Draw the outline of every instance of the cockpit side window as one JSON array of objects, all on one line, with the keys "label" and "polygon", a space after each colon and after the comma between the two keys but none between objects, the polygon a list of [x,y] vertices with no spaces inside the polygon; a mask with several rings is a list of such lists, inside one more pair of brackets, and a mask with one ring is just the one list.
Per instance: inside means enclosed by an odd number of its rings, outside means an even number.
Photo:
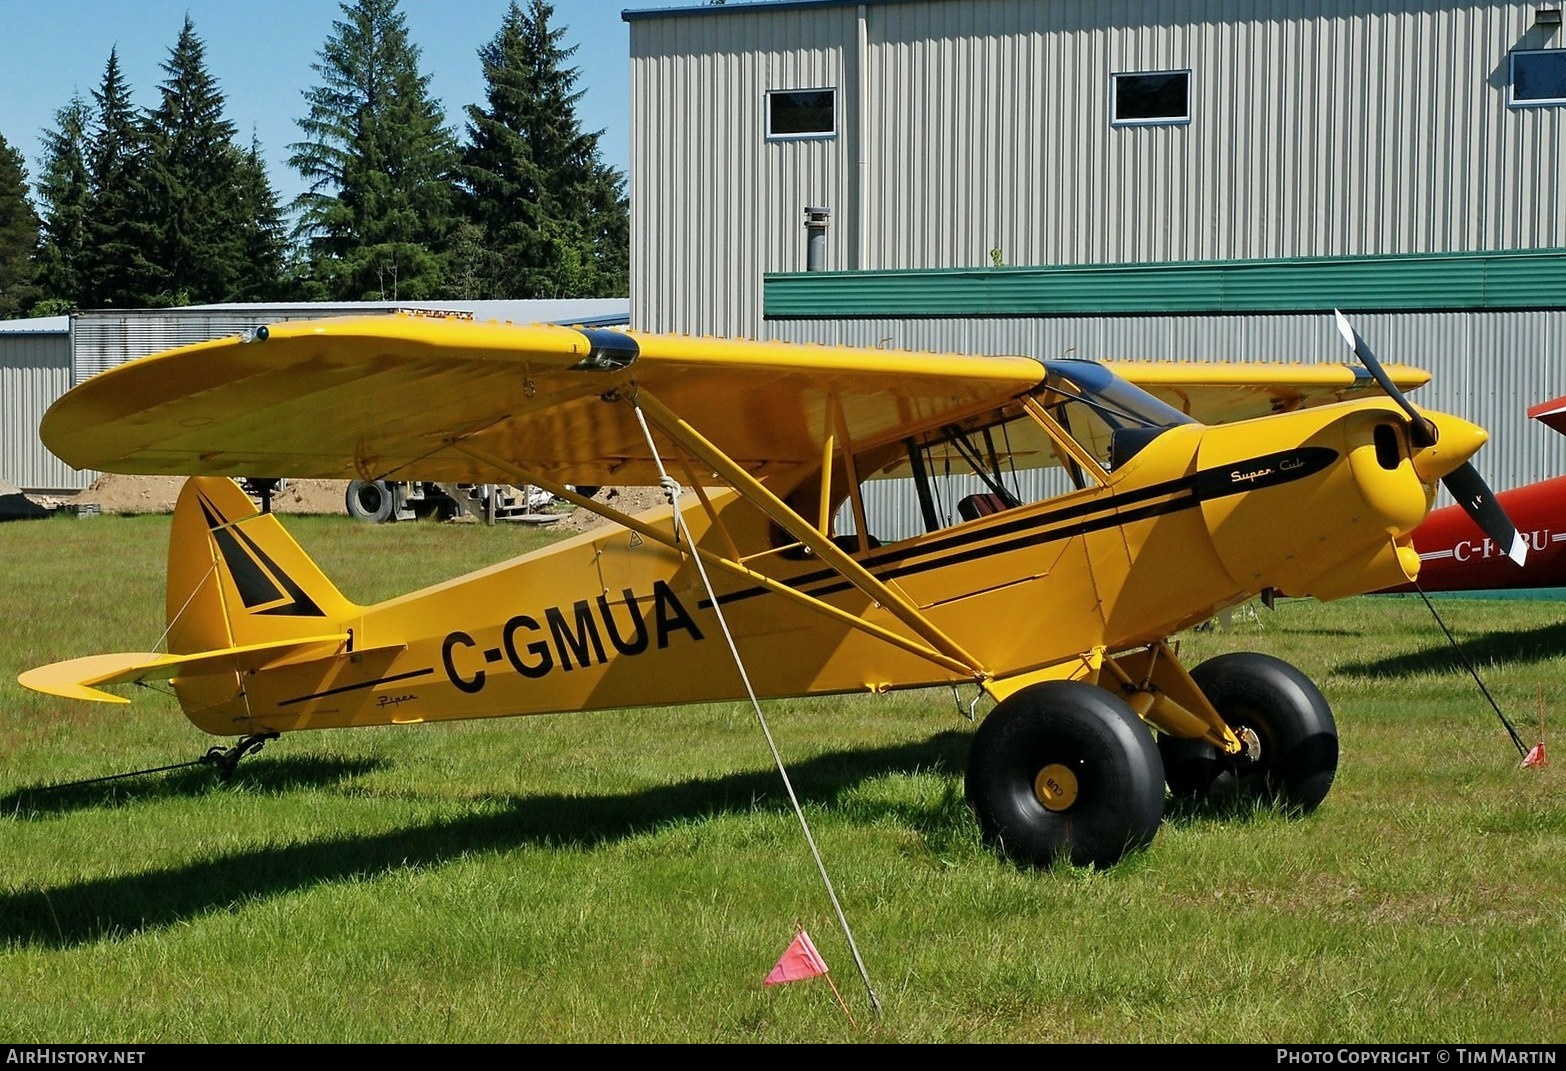
[{"label": "cockpit side window", "polygon": [[995,514],[1064,490],[1061,462],[1075,460],[1063,454],[1047,421],[1040,421],[1030,406],[1019,400],[1002,409],[940,428],[907,442],[906,470],[919,503],[923,532]]},{"label": "cockpit side window", "polygon": [[[855,453],[852,468],[859,482],[857,496],[851,496],[834,471],[827,497],[833,509],[831,535],[855,540],[862,522],[869,536],[860,547],[893,542],[958,524],[975,522],[1022,505],[1102,485],[1166,429],[1192,419],[1113,374],[1107,367],[1088,361],[1045,361],[1047,374],[1038,388],[999,407],[922,432],[903,441]],[[820,479],[805,482],[790,495],[791,504],[809,518],[819,512]],[[857,500],[858,515],[848,506]]]}]

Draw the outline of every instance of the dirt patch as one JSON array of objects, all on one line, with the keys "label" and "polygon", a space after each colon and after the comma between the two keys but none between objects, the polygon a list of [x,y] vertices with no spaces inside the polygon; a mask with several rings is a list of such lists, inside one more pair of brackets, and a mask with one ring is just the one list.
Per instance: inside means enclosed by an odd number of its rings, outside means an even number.
[{"label": "dirt patch", "polygon": [[[634,515],[667,503],[667,498],[662,490],[656,487],[603,487],[594,496],[594,500],[629,515]],[[577,532],[589,530],[611,522],[589,510],[575,508],[551,526],[554,530]],[[682,504],[688,504],[694,497],[687,498],[682,496]]]},{"label": "dirt patch", "polygon": [[[87,487],[71,496],[37,499],[45,507],[79,507],[95,506],[103,513],[128,514],[172,513],[186,478],[182,476],[136,476],[104,474]],[[291,480],[272,496],[271,509],[279,514],[346,514],[345,499],[347,481],[329,480]]]}]

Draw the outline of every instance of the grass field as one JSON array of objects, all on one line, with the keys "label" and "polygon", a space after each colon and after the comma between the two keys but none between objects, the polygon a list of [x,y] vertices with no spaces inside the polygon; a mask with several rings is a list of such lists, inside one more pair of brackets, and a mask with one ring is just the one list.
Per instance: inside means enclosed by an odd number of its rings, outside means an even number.
[{"label": "grass field", "polygon": [[[161,633],[166,517],[103,517],[0,524],[5,630],[0,650],[0,1039],[8,1042],[887,1042],[1558,1043],[1566,1040],[1566,826],[1560,767],[1524,769],[1510,735],[1417,596],[1288,602],[1179,639],[1187,663],[1230,649],[1264,650],[1301,665],[1332,701],[1343,745],[1337,783],[1314,815],[1169,813],[1153,846],[1110,870],[1019,871],[984,849],[962,799],[968,723],[947,691],[764,704],[876,997],[876,1011],[751,709],[738,704],[289,735],[244,761],[227,782],[201,766],[66,790],[58,783],[194,759],[211,745],[162,693],[140,693],[131,707],[67,703],[20,689],[15,672],[76,654],[152,648]],[[1502,711],[1530,746],[1566,719],[1566,602],[1454,598],[1434,603]],[[288,524],[351,598],[377,600],[522,551],[547,536],[504,526],[369,525],[311,516]],[[849,1013],[822,978],[767,989],[760,983],[800,924],[812,934]]]}]

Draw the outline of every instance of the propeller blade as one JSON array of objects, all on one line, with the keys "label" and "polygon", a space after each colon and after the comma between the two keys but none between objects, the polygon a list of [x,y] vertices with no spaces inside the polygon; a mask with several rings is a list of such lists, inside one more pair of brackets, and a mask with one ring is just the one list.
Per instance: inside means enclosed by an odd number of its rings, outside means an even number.
[{"label": "propeller blade", "polygon": [[[1526,560],[1528,543],[1517,530],[1489,487],[1471,463],[1466,462],[1442,478],[1443,485],[1475,523],[1496,546],[1504,548],[1509,558],[1521,567]],[[1382,389],[1403,408],[1411,419],[1410,436],[1416,446],[1433,446],[1436,440],[1433,425],[1418,412],[1391,380],[1366,342],[1339,309],[1334,311],[1339,332]]]},{"label": "propeller blade", "polygon": [[1350,348],[1387,395],[1399,404],[1410,417],[1410,432],[1416,446],[1424,447],[1435,444],[1435,436],[1430,424],[1415,408],[1387,374],[1367,343],[1352,326],[1340,310],[1335,309],[1334,313],[1339,331]]},{"label": "propeller blade", "polygon": [[1528,543],[1517,530],[1481,476],[1471,463],[1465,463],[1442,478],[1442,483],[1464,510],[1495,545],[1505,550],[1508,556],[1520,567],[1526,562]]}]

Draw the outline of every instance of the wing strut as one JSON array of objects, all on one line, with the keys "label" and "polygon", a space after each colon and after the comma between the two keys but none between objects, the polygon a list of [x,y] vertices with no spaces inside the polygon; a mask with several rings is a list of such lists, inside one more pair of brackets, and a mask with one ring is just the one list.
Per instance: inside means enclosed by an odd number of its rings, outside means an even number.
[{"label": "wing strut", "polygon": [[814,552],[819,558],[938,650],[978,677],[983,676],[982,663],[934,625],[912,603],[857,562],[691,426],[649,394],[640,391],[630,404],[647,411],[659,429],[716,471],[764,513]]},{"label": "wing strut", "polygon": [[[840,437],[843,444],[840,454],[843,465],[845,486],[848,490],[860,551],[868,550],[868,522],[859,485],[859,479],[850,447],[851,442],[839,395],[835,393],[831,397],[831,413],[837,434],[832,437]],[[827,471],[823,467],[822,492],[823,501],[828,498],[830,491],[830,481],[824,477]],[[824,517],[818,531],[822,533],[826,531],[828,518]]]}]

